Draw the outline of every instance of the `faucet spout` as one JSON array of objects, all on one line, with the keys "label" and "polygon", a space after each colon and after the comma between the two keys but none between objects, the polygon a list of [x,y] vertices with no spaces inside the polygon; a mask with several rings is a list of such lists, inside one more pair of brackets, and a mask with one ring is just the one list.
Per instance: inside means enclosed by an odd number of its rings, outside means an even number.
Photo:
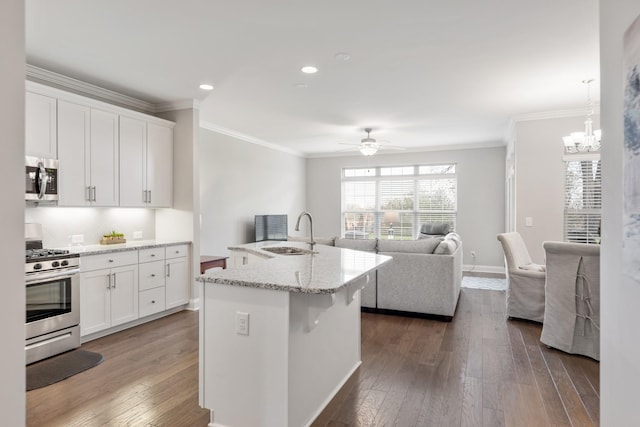
[{"label": "faucet spout", "polygon": [[309,244],[311,249],[314,249],[313,248],[316,243],[314,240],[313,231],[313,222],[312,217],[310,213],[306,211],[303,211],[298,217],[295,228],[295,231],[299,231],[300,222],[302,217],[304,216],[308,217],[309,221],[310,233],[310,239]]}]

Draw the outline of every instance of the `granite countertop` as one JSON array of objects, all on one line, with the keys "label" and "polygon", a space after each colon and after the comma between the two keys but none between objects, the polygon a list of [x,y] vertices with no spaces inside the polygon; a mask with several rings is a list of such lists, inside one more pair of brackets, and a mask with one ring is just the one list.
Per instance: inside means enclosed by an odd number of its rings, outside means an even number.
[{"label": "granite countertop", "polygon": [[118,252],[141,249],[170,246],[184,244],[190,244],[192,241],[170,241],[148,240],[136,240],[125,243],[105,245],[99,244],[75,246],[71,246],[62,248],[70,251],[70,253],[77,253],[83,256]]},{"label": "granite countertop", "polygon": [[206,274],[195,278],[201,282],[276,290],[317,294],[330,294],[336,292],[392,259],[392,257],[378,254],[316,244],[312,253],[301,255],[280,255],[265,251],[264,247],[294,247],[309,250],[309,244],[302,242],[285,241],[281,242],[266,241],[228,247],[233,252],[239,251],[248,253],[264,259],[252,260],[247,264],[240,267],[225,270],[217,269],[209,270]]}]

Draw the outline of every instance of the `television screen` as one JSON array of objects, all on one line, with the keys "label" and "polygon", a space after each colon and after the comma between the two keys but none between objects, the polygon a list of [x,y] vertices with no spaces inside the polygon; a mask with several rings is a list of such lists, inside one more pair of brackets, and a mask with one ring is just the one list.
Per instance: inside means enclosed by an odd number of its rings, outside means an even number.
[{"label": "television screen", "polygon": [[269,240],[286,241],[288,236],[287,214],[279,214],[277,215],[255,215],[255,241],[257,242]]}]

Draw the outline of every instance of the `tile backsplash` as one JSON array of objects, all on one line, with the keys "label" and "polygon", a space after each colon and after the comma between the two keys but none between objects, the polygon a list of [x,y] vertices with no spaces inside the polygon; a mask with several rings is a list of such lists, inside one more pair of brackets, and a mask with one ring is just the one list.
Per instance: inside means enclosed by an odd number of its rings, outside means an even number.
[{"label": "tile backsplash", "polygon": [[25,222],[34,222],[42,224],[43,232],[43,243],[45,247],[64,247],[72,245],[72,236],[83,235],[84,245],[98,244],[102,235],[113,230],[124,233],[128,241],[134,240],[134,232],[141,232],[145,240],[155,239],[155,210],[140,208],[107,208],[85,207],[72,208],[66,207],[33,207],[27,206],[25,210]]}]

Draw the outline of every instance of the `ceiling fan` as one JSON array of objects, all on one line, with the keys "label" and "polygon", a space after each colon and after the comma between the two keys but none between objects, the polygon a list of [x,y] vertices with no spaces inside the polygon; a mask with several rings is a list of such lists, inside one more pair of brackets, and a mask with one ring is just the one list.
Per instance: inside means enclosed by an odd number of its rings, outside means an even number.
[{"label": "ceiling fan", "polygon": [[[401,147],[387,144],[386,141],[378,141],[370,136],[372,128],[366,128],[363,130],[367,133],[367,137],[362,139],[360,143],[340,143],[346,145],[351,145],[356,146],[361,153],[366,156],[370,156],[374,155],[379,149],[405,150]],[[350,149],[346,151],[356,150],[354,149]]]}]

